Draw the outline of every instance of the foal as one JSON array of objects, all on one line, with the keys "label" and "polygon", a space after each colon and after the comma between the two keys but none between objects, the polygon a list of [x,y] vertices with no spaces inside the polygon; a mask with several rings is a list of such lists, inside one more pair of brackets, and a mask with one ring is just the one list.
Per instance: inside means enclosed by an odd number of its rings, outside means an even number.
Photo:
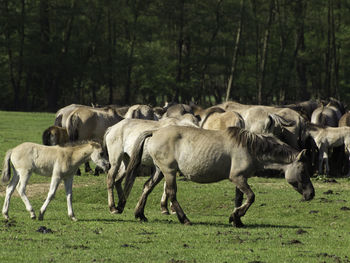
[{"label": "foal", "polygon": [[67,201],[68,215],[73,221],[77,220],[74,215],[72,204],[72,192],[73,176],[81,164],[91,159],[97,165],[101,167],[106,171],[109,169],[109,163],[105,157],[103,150],[100,144],[92,141],[88,141],[80,144],[67,146],[63,147],[59,146],[48,146],[27,142],[23,143],[8,151],[5,156],[2,177],[2,182],[6,183],[10,180],[11,174],[11,165],[13,169],[13,175],[11,180],[6,189],[6,195],[2,211],[3,216],[7,221],[9,218],[8,213],[11,196],[16,186],[19,194],[26,207],[26,210],[29,211],[32,219],[37,218],[25,192],[27,183],[30,177],[33,172],[44,176],[51,176],[51,183],[48,195],[40,210],[39,216],[39,220],[43,220],[44,214],[48,205],[53,198],[60,182],[64,180]]}]

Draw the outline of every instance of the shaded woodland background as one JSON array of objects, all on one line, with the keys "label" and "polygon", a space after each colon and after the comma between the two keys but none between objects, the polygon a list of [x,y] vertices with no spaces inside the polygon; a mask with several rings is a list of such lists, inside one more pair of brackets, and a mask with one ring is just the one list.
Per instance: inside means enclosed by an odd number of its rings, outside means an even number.
[{"label": "shaded woodland background", "polygon": [[209,105],[232,99],[243,103],[266,104],[281,104],[310,99],[320,99],[332,96],[346,103],[350,101],[350,2],[346,0],[195,0],[189,1],[179,0],[0,0],[0,109],[28,111],[54,111],[70,103],[121,104],[148,103],[152,105],[162,105],[166,101],[188,102],[192,100],[203,105]]}]

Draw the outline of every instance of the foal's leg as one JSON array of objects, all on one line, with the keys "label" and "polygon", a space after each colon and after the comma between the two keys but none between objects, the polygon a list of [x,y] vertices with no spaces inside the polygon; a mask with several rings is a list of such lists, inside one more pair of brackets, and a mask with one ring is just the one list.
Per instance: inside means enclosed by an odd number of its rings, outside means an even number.
[{"label": "foal's leg", "polygon": [[74,214],[72,204],[72,190],[73,180],[73,176],[69,176],[68,178],[64,179],[64,184],[66,193],[67,205],[68,215],[73,221],[77,221]]},{"label": "foal's leg", "polygon": [[19,194],[26,207],[26,210],[29,212],[32,219],[35,219],[36,217],[35,213],[32,206],[29,201],[29,200],[26,195],[25,190],[26,192],[26,186],[31,175],[28,171],[24,170],[25,171],[22,170],[18,171],[20,175],[19,179],[19,183],[17,186],[17,191]]},{"label": "foal's leg", "polygon": [[13,171],[14,175],[13,175],[11,180],[6,189],[6,194],[3,206],[2,213],[5,219],[8,220],[9,218],[8,213],[10,202],[11,197],[19,181],[19,177],[14,168]]},{"label": "foal's leg", "polygon": [[[247,178],[242,175],[230,175],[230,180],[234,183],[235,183],[240,192],[241,192],[246,195],[247,199],[246,199],[245,203],[240,206],[235,208],[229,219],[229,223],[233,223],[234,226],[239,227],[243,227],[244,225],[241,220],[240,218],[245,215],[245,214],[255,199],[255,195],[253,191],[251,189],[247,182]],[[240,198],[237,203],[237,199],[236,201],[236,205],[243,201]]]},{"label": "foal's leg", "polygon": [[138,218],[143,221],[147,221],[147,219],[144,214],[144,210],[146,203],[148,195],[149,195],[157,184],[162,180],[164,176],[158,168],[156,168],[156,170],[151,177],[151,178],[146,181],[143,188],[143,191],[135,209],[135,218]]},{"label": "foal's leg", "polygon": [[41,220],[43,220],[44,214],[48,205],[50,202],[54,197],[56,191],[61,180],[61,179],[59,176],[53,175],[51,181],[49,192],[47,197],[45,201],[40,210],[39,217],[38,219]]}]

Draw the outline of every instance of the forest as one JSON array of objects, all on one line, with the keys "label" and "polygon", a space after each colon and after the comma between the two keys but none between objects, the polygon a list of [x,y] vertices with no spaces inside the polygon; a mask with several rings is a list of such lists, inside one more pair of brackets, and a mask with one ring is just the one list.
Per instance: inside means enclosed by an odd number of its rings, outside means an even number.
[{"label": "forest", "polygon": [[346,103],[350,100],[350,1],[346,0],[191,0],[10,0],[1,0],[0,5],[0,109],[22,111],[55,111],[61,107],[72,103],[104,105],[108,104],[129,105],[137,103],[163,105],[165,101],[188,102],[193,101],[202,105],[213,105],[229,99],[252,104],[284,104],[311,99],[334,97]]}]

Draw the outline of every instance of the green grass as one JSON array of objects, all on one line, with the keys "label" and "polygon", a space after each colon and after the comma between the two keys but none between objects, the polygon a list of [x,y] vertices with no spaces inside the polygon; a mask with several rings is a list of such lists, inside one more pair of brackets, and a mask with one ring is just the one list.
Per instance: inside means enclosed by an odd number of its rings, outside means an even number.
[{"label": "green grass", "polygon": [[[241,220],[247,225],[241,229],[236,229],[227,222],[234,205],[234,186],[228,181],[205,185],[178,180],[178,199],[193,226],[182,226],[174,215],[167,216],[161,215],[159,202],[162,192],[162,185],[157,186],[149,197],[145,212],[150,222],[141,223],[134,219],[133,210],[146,178],[137,178],[123,215],[112,215],[108,212],[105,174],[98,177],[84,175],[75,178],[74,198],[73,203],[78,222],[73,222],[68,219],[64,190],[60,188],[47,210],[44,221],[31,220],[19,196],[13,196],[10,208],[10,222],[0,221],[0,262],[350,262],[350,212],[346,208],[350,208],[350,180],[336,178],[337,183],[328,183],[313,179],[317,197],[310,202],[301,202],[301,196],[281,178],[253,178],[249,181],[256,196],[256,201]],[[53,123],[54,114],[0,112],[0,147],[2,160],[7,149],[25,141],[40,142],[42,131]],[[35,188],[29,188],[28,192],[30,200],[37,214],[48,192],[37,192]],[[37,175],[33,175],[29,184],[38,183],[45,185],[49,182],[49,178],[41,178]],[[37,231],[41,225],[52,230],[52,233],[43,234]],[[0,205],[3,203],[5,186],[0,186]]]}]

